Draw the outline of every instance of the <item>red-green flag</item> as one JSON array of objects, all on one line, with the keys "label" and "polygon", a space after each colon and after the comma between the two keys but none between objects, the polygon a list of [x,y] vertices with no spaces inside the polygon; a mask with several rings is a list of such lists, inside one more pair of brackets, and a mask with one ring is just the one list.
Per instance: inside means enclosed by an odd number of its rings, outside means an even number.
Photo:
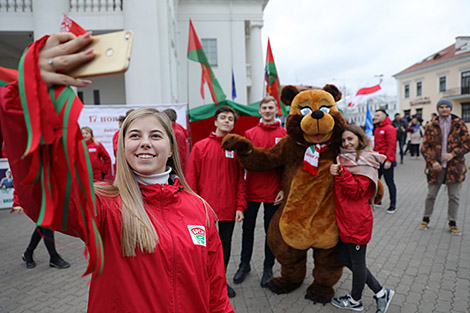
[{"label": "red-green flag", "polygon": [[280,88],[280,84],[273,56],[271,49],[270,41],[268,37],[268,42],[267,51],[265,71],[266,89],[266,94],[276,98],[278,110],[277,115],[288,115],[286,107],[281,103],[280,96],[281,89]]},{"label": "red-green flag", "polygon": [[18,71],[17,70],[1,67],[0,68],[0,87],[4,86],[16,80],[17,80],[18,75]]},{"label": "red-green flag", "polygon": [[218,105],[218,103],[226,99],[226,96],[216,78],[212,70],[202,46],[200,41],[193,26],[192,22],[190,19],[189,35],[188,50],[187,57],[192,60],[201,64],[202,69],[201,90],[201,94],[204,99],[203,85],[206,81],[210,90],[213,101]]}]

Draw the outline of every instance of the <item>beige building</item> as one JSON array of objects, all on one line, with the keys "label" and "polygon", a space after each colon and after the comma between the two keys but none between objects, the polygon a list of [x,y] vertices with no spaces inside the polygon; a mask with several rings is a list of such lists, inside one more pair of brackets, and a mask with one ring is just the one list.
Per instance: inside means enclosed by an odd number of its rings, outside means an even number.
[{"label": "beige building", "polygon": [[463,118],[466,123],[470,123],[470,36],[462,36],[456,38],[455,43],[429,56],[423,60],[409,67],[394,75],[397,81],[399,109],[401,114],[409,112],[411,116],[416,115],[420,116],[425,122],[431,119],[431,114],[436,111],[436,103],[441,97],[446,97],[452,100],[453,104],[453,113]]}]

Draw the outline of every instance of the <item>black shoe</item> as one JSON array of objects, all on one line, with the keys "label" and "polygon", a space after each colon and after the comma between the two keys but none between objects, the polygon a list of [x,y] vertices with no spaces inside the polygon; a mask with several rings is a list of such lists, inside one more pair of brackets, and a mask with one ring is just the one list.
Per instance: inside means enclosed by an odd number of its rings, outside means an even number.
[{"label": "black shoe", "polygon": [[387,209],[386,213],[390,214],[394,214],[396,212],[396,208],[395,206],[391,206]]},{"label": "black shoe", "polygon": [[227,284],[227,289],[228,297],[230,298],[234,298],[236,295],[236,293],[231,286]]},{"label": "black shoe", "polygon": [[54,267],[59,269],[63,269],[71,267],[70,266],[70,265],[67,261],[63,260],[60,256],[56,256],[58,257],[51,258],[49,263],[50,267]]},{"label": "black shoe", "polygon": [[273,273],[272,268],[267,268],[266,270],[265,268],[261,279],[261,287],[266,288],[273,277]]},{"label": "black shoe", "polygon": [[237,271],[234,276],[233,280],[235,284],[238,284],[244,281],[247,275],[251,270],[251,268],[250,264],[241,263]]},{"label": "black shoe", "polygon": [[27,251],[22,255],[22,259],[25,263],[26,261],[26,268],[31,269],[36,267],[36,264],[34,260],[33,261],[32,253],[28,253]]}]

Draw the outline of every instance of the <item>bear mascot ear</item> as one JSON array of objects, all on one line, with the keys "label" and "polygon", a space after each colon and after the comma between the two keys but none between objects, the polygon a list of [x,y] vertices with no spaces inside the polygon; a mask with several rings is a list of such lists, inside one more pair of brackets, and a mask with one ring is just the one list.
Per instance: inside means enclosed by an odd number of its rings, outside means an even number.
[{"label": "bear mascot ear", "polygon": [[340,90],[334,85],[330,84],[328,84],[323,87],[323,90],[329,92],[334,98],[337,103],[342,98],[342,94]]},{"label": "bear mascot ear", "polygon": [[292,85],[288,85],[284,87],[281,92],[281,100],[284,105],[289,106],[291,105],[292,101],[296,95],[300,92],[298,88]]}]

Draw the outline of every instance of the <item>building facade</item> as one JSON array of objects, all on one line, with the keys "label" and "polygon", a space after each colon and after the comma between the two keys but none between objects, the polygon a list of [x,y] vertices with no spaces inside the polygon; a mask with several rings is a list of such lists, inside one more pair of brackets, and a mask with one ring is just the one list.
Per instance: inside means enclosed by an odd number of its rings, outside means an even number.
[{"label": "building facade", "polygon": [[425,121],[431,120],[431,114],[436,112],[436,104],[440,98],[446,97],[452,100],[453,104],[453,113],[463,118],[466,123],[470,123],[470,36],[462,36],[456,38],[455,43],[429,56],[420,62],[409,67],[394,75],[397,82],[399,107],[401,108],[401,113],[410,113],[411,116],[419,116]]},{"label": "building facade", "polygon": [[385,94],[381,94],[370,99],[366,102],[364,102],[354,106],[354,107],[350,109],[344,101],[343,106],[340,107],[343,112],[343,114],[348,123],[357,125],[361,126],[365,126],[366,121],[367,109],[367,103],[369,103],[369,108],[372,119],[374,116],[374,114],[377,109],[385,109],[392,120],[394,113],[398,112],[396,96],[390,96]]},{"label": "building facade", "polygon": [[263,12],[268,0],[142,0],[136,1],[114,0],[24,0],[0,0],[0,66],[12,68],[16,68],[22,52],[27,45],[44,35],[59,31],[62,13],[66,14],[87,30],[92,30],[94,35],[126,29],[134,31],[134,42],[129,70],[124,74],[92,78],[93,84],[78,91],[85,104],[130,104],[135,105],[181,103],[188,103],[189,108],[212,102],[208,88],[204,86],[206,98],[203,100],[200,93],[201,81],[201,68],[199,64],[187,59],[189,19],[191,19],[212,64],[212,68],[228,98],[232,96],[232,70],[237,92],[236,102],[245,104],[257,101],[263,96],[264,62],[261,39],[261,29],[263,25]]}]

